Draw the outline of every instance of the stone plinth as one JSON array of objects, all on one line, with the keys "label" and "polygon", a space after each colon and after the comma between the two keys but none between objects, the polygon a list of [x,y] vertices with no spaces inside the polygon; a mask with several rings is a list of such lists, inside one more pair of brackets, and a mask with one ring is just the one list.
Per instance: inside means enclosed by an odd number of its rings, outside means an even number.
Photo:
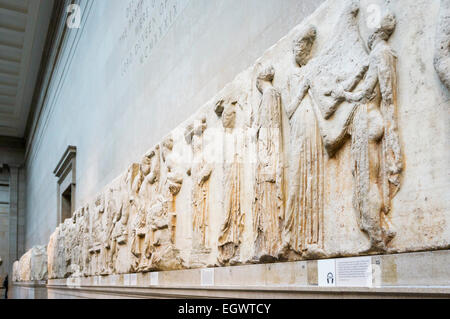
[{"label": "stone plinth", "polygon": [[47,292],[46,281],[29,281],[27,282],[14,282],[11,286],[9,292],[9,298],[12,299],[48,299]]},{"label": "stone plinth", "polygon": [[[447,266],[450,261],[450,250],[442,251],[370,256],[372,271],[371,287],[367,286],[352,287],[344,286],[325,287],[318,284],[319,266],[320,260],[268,264],[246,265],[240,266],[145,273],[48,280],[48,298],[186,298],[190,297],[211,298],[357,298],[436,298],[450,298],[450,270]],[[346,262],[355,260],[348,258],[334,259],[335,262]]]}]

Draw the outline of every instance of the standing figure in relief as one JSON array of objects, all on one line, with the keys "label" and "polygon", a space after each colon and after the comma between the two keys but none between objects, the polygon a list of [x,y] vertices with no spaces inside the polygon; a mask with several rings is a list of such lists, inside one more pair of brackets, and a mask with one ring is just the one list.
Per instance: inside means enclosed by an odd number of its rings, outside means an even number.
[{"label": "standing figure in relief", "polygon": [[140,269],[141,264],[145,258],[145,236],[149,237],[149,232],[147,231],[146,222],[147,211],[151,208],[152,203],[158,192],[158,187],[160,175],[160,146],[158,145],[148,154],[146,154],[141,164],[141,172],[144,179],[140,188],[138,197],[139,199],[139,203],[133,226],[131,244],[131,252],[134,257],[134,261],[132,267],[136,271]]},{"label": "standing figure in relief", "polygon": [[35,246],[31,249],[30,268],[30,281],[38,281],[47,280],[48,274],[48,261],[47,257],[46,246]]},{"label": "standing figure in relief", "polygon": [[[313,109],[310,97],[306,94],[300,99],[295,100],[288,107],[286,111],[290,122],[290,151],[288,200],[287,204],[284,234],[285,243],[283,249],[289,247],[297,253],[312,256],[320,256],[323,252],[323,213],[324,161],[323,146],[319,128]],[[296,63],[300,68],[300,73],[292,75],[287,86],[291,92],[297,94],[298,88],[302,89],[302,82],[305,78],[305,73],[301,72],[307,64],[310,58],[312,47],[316,39],[316,27],[310,26],[301,31],[300,35],[294,42],[293,51]]]},{"label": "standing figure in relief", "polygon": [[109,197],[107,201],[107,205],[105,210],[105,214],[103,214],[102,228],[101,235],[102,233],[101,265],[100,275],[107,275],[111,273],[113,269],[112,260],[113,258],[111,248],[112,235],[112,231],[114,227],[114,223],[115,219],[118,209],[115,200],[113,196],[113,190],[111,189],[109,193]]},{"label": "standing figure in relief", "polygon": [[88,276],[89,266],[90,261],[89,246],[89,205],[86,205],[83,209],[83,216],[81,228],[81,236],[80,234],[81,242],[81,247],[80,266],[81,274],[84,276]]},{"label": "standing figure in relief", "polygon": [[223,182],[224,190],[224,207],[225,219],[221,226],[218,241],[218,247],[219,251],[218,262],[221,264],[235,264],[239,262],[240,254],[240,247],[244,225],[244,216],[242,212],[241,201],[241,165],[238,152],[238,134],[235,130],[237,101],[233,101],[224,105],[224,101],[220,100],[216,106],[216,114],[222,117],[222,124],[225,130],[224,135],[224,170],[224,178]]},{"label": "standing figure in relief", "polygon": [[360,228],[368,234],[371,244],[371,250],[385,250],[387,245],[396,234],[388,228],[389,222],[386,217],[391,208],[391,201],[398,191],[400,184],[400,174],[402,170],[402,158],[397,125],[397,91],[396,56],[387,42],[394,30],[396,25],[395,17],[388,13],[382,19],[379,27],[369,36],[368,45],[370,52],[370,60],[369,69],[359,91],[353,93],[339,89],[333,92],[334,96],[344,99],[349,102],[360,102],[353,119],[352,132],[352,144],[354,187],[353,205],[358,214]]},{"label": "standing figure in relief", "polygon": [[209,252],[209,240],[208,236],[209,226],[209,202],[208,198],[209,190],[209,179],[212,172],[212,168],[205,157],[203,146],[203,134],[206,128],[206,118],[203,118],[197,126],[193,128],[191,143],[193,151],[193,166],[191,170],[191,174],[194,184],[192,189],[193,225],[193,250],[199,252]]},{"label": "standing figure in relief", "polygon": [[102,218],[104,214],[105,208],[105,197],[103,193],[96,199],[95,203],[94,214],[92,222],[91,235],[91,239],[90,241],[91,245],[89,249],[90,256],[89,271],[89,275],[93,276],[100,274],[100,257],[101,249],[102,241],[101,243],[102,225]]},{"label": "standing figure in relief", "polygon": [[[145,258],[141,264],[140,271],[163,270],[167,270],[180,269],[182,262],[178,255],[178,251],[175,247],[176,219],[176,197],[180,190],[183,182],[183,178],[178,169],[176,161],[172,154],[173,146],[173,140],[170,136],[161,144],[161,156],[164,167],[164,175],[161,171],[160,183],[157,187],[158,191],[153,196],[151,206],[147,211],[146,222],[147,232],[145,236],[144,247]],[[159,169],[159,164],[154,167]]]},{"label": "standing figure in relief", "polygon": [[172,208],[170,208],[174,210],[175,199],[181,189],[183,177],[177,164],[178,160],[173,153],[174,143],[172,137],[168,137],[163,143],[162,148],[162,157],[166,172],[166,176],[161,185],[162,194],[170,200]]},{"label": "standing figure in relief", "polygon": [[75,236],[76,232],[75,230],[76,226],[74,222],[76,220],[72,218],[68,218],[64,221],[65,229],[65,234],[64,239],[65,237],[64,250],[64,274],[63,278],[69,277],[72,273],[72,269],[71,265],[74,258],[73,254],[75,250]]},{"label": "standing figure in relief", "polygon": [[[128,243],[128,223],[130,216],[136,218],[138,195],[141,185],[143,177],[141,173],[141,165],[137,163],[133,163],[128,169],[126,174],[122,176],[121,181],[110,200],[113,200],[114,208],[112,218],[112,222],[108,230],[108,234],[110,242],[109,257],[109,271],[113,273],[118,271],[125,271],[130,269],[129,264],[122,262],[118,265],[117,260],[122,247]],[[121,266],[120,270],[117,268]]]},{"label": "standing figure in relief", "polygon": [[125,180],[121,180],[125,185],[126,190],[129,197],[132,196],[136,197],[140,190],[142,181],[143,179],[140,164],[136,163],[133,163],[129,168],[125,177]]},{"label": "standing figure in relief", "polygon": [[281,240],[281,223],[284,212],[284,200],[283,196],[284,178],[283,165],[284,167],[283,154],[283,149],[281,97],[279,92],[273,87],[272,83],[275,72],[272,65],[264,70],[258,75],[256,85],[262,96],[260,104],[256,114],[256,134],[257,140],[256,145],[257,159],[255,193],[255,214],[254,219],[255,251],[254,259],[257,261],[270,261],[276,258]]},{"label": "standing figure in relief", "polygon": [[176,198],[181,189],[183,181],[183,176],[178,165],[178,160],[179,160],[173,152],[174,143],[172,137],[168,137],[162,144],[162,157],[166,173],[160,187],[162,196],[168,205],[169,225],[171,240],[170,239],[171,244],[175,244],[177,218],[176,211]]},{"label": "standing figure in relief", "polygon": [[66,239],[65,238],[67,225],[64,223],[60,224],[60,225],[57,237],[57,244],[56,265],[56,274],[55,278],[66,278],[66,271],[67,267],[66,263],[65,252]]},{"label": "standing figure in relief", "polygon": [[299,40],[294,43],[294,52],[297,64],[301,66],[299,81],[290,84],[291,90],[295,90],[295,96],[286,109],[290,121],[292,138],[291,147],[289,193],[283,233],[283,246],[279,254],[287,257],[291,251],[309,257],[321,256],[324,252],[323,236],[324,164],[323,147],[331,158],[342,145],[349,134],[349,126],[356,106],[351,104],[341,105],[342,100],[332,95],[332,91],[339,85],[347,89],[353,89],[360,81],[367,70],[368,60],[364,45],[359,36],[358,20],[359,6],[357,1],[348,1],[328,44],[316,57],[308,61],[316,35],[315,27],[309,27],[303,30]]},{"label": "standing figure in relief", "polygon": [[157,189],[158,184],[160,176],[160,146],[156,145],[154,149],[145,155],[140,166],[141,177],[143,180],[140,187],[139,191],[138,196],[143,207],[149,207],[149,206],[156,195]]},{"label": "standing figure in relief", "polygon": [[136,206],[134,197],[131,197],[126,203],[121,205],[121,206],[117,211],[114,217],[113,224],[113,228],[111,238],[111,257],[112,271],[113,273],[117,270],[115,266],[119,248],[127,243],[128,237],[128,232],[127,228],[129,216],[135,214]]},{"label": "standing figure in relief", "polygon": [[[58,241],[58,237],[60,226],[58,226],[52,234],[51,234],[47,248],[48,264],[48,277],[49,279],[53,279],[57,278],[57,261]],[[18,261],[14,262],[14,266],[18,265]],[[18,274],[18,272],[15,273]],[[16,281],[18,280],[13,280]]]},{"label": "standing figure in relief", "polygon": [[80,276],[80,267],[79,258],[81,254],[81,239],[80,237],[81,233],[81,229],[80,229],[82,221],[81,220],[81,210],[76,210],[73,215],[72,220],[73,225],[71,230],[73,238],[71,244],[72,245],[71,252],[72,257],[71,258],[71,263],[69,267],[72,276]]}]

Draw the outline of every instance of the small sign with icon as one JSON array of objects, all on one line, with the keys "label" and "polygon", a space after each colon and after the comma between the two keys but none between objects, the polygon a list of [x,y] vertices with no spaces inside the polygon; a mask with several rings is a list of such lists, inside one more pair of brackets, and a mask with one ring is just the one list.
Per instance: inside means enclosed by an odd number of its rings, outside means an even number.
[{"label": "small sign with icon", "polygon": [[333,259],[328,259],[326,260],[318,260],[317,264],[318,270],[318,285],[321,287],[332,287],[336,286],[336,277],[335,260]]}]

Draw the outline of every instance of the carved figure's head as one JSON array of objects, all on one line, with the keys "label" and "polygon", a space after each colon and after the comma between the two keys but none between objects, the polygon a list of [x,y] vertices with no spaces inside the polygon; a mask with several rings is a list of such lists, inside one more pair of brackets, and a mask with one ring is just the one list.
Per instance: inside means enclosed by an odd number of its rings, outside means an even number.
[{"label": "carved figure's head", "polygon": [[201,121],[196,121],[194,128],[194,135],[200,136],[203,134],[207,127],[207,122],[206,117],[203,117],[199,120]]},{"label": "carved figure's head", "polygon": [[315,27],[311,25],[300,32],[298,38],[294,40],[293,45],[293,51],[296,63],[300,66],[304,66],[308,63],[313,45],[316,39],[317,31]]},{"label": "carved figure's head", "polygon": [[263,83],[266,82],[272,82],[274,78],[275,72],[273,66],[270,66],[264,69],[258,74],[257,79],[256,85],[258,89],[262,94],[263,91]]},{"label": "carved figure's head", "polygon": [[232,101],[231,103],[227,103],[222,114],[222,124],[224,128],[231,128],[231,129],[235,127],[236,117],[236,106],[238,102],[236,101]]},{"label": "carved figure's head", "polygon": [[387,41],[393,33],[395,29],[396,25],[396,19],[394,15],[389,13],[386,13],[382,18],[380,22],[379,27],[377,27],[369,37],[368,42],[368,47],[371,51],[373,49],[374,45],[380,41]]},{"label": "carved figure's head", "polygon": [[173,141],[172,137],[167,137],[163,142],[163,147],[168,150],[171,151],[172,151],[174,145],[174,141]]}]

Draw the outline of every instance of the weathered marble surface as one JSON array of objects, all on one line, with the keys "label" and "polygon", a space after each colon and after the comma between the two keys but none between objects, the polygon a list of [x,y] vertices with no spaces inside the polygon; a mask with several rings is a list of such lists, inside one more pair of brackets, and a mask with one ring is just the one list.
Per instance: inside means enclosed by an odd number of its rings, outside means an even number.
[{"label": "weathered marble surface", "polygon": [[[327,2],[312,15],[283,38],[193,115],[106,187],[102,193],[79,209],[53,232],[48,245],[48,274],[50,279],[117,274],[331,257],[441,249],[450,247],[450,178],[448,91],[437,80],[433,52],[424,48],[433,46],[437,19],[424,19],[425,12],[439,16],[439,1],[397,1],[341,0]],[[26,272],[28,256],[24,255],[19,263],[21,281],[28,276]]]},{"label": "weathered marble surface", "polygon": [[31,281],[41,281],[47,279],[48,269],[47,260],[48,262],[47,251],[47,246],[36,246],[31,249],[31,268],[30,277]]},{"label": "weathered marble surface", "polygon": [[440,15],[437,29],[436,40],[436,48],[434,64],[437,72],[442,81],[447,88],[450,89],[450,0],[441,0]]},{"label": "weathered marble surface", "polygon": [[19,279],[19,281],[30,281],[31,279],[31,250],[29,250],[22,256],[18,262],[18,265],[17,269],[18,271],[16,276],[12,276],[15,277]]},{"label": "weathered marble surface", "polygon": [[18,282],[41,281],[47,279],[48,268],[47,261],[48,260],[47,253],[47,246],[35,246],[24,254],[19,261],[14,262],[13,267],[13,271],[12,280]]}]

